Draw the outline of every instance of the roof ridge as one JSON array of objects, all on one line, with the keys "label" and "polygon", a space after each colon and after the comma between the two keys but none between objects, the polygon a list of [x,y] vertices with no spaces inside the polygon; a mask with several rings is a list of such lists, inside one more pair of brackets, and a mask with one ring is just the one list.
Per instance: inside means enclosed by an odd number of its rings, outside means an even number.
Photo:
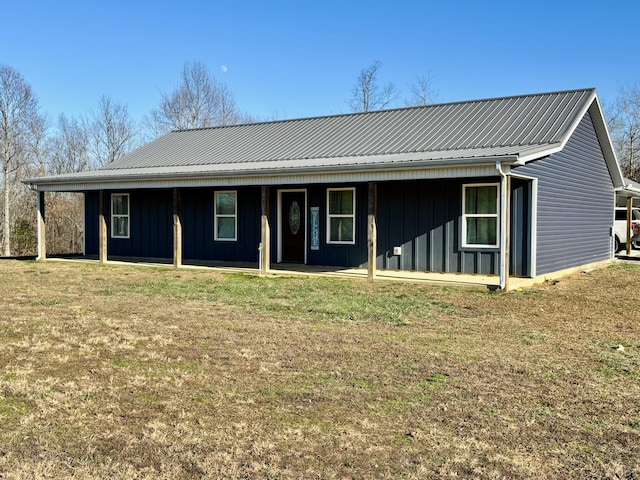
[{"label": "roof ridge", "polygon": [[584,88],[535,93],[514,95],[499,97],[491,97],[458,101],[445,102],[414,106],[401,107],[363,112],[349,112],[345,113],[315,116],[263,121],[258,121],[234,124],[172,130],[170,133],[182,133],[200,131],[237,128],[251,126],[277,124],[334,118],[338,118],[364,116],[369,116],[393,112],[433,108],[438,107],[490,102],[525,98],[551,96],[582,92],[592,92],[597,90],[594,86],[589,88]]}]

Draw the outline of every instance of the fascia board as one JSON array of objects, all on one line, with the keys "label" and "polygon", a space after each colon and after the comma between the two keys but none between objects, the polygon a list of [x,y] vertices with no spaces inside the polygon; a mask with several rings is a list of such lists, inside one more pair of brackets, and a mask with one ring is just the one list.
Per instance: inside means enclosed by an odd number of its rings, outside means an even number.
[{"label": "fascia board", "polygon": [[621,195],[625,197],[640,198],[640,189],[630,185],[626,185],[624,186],[615,188],[616,193]]},{"label": "fascia board", "polygon": [[168,185],[172,183],[183,185],[191,181],[205,183],[209,180],[213,183],[223,178],[227,184],[233,183],[239,185],[251,178],[269,179],[268,184],[287,183],[293,178],[305,177],[309,179],[309,183],[313,183],[313,177],[323,178],[322,183],[329,177],[355,173],[360,173],[360,179],[368,174],[377,179],[401,180],[405,176],[412,179],[412,172],[418,170],[476,169],[489,166],[494,168],[497,160],[506,165],[514,165],[518,163],[518,157],[514,155],[507,156],[400,162],[374,165],[370,164],[343,166],[337,169],[329,169],[325,167],[291,168],[285,171],[270,172],[266,169],[250,169],[241,171],[233,170],[209,172],[176,172],[156,174],[127,174],[125,170],[112,171],[113,175],[105,175],[53,177],[26,180],[22,182],[37,190],[56,191],[66,191],[65,187],[83,185],[83,190],[92,190],[105,189],[133,183],[140,184],[149,184],[149,188],[159,184]]},{"label": "fascia board", "polygon": [[564,146],[562,143],[554,143],[535,149],[528,150],[526,154],[519,155],[519,160],[521,165],[525,164],[530,161],[545,157],[557,152],[561,151]]},{"label": "fascia board", "polygon": [[620,167],[602,109],[597,93],[594,92],[594,99],[591,104],[589,111],[594,122],[594,126],[599,139],[602,150],[614,183],[614,187],[621,187],[625,186],[624,176]]}]

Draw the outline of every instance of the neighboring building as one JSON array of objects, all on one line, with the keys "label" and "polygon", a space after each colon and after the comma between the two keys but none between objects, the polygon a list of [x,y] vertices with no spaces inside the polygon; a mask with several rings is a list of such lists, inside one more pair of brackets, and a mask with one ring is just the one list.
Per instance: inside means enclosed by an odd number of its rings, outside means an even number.
[{"label": "neighboring building", "polygon": [[[625,185],[614,153],[596,90],[586,89],[352,114],[171,132],[97,171],[30,179],[25,182],[39,191],[40,205],[45,191],[85,192],[86,254],[107,258],[171,258],[178,267],[184,261],[259,262],[261,245],[263,268],[268,269],[271,263],[285,263],[368,268],[372,278],[376,269],[495,274],[504,288],[508,276],[533,277],[611,259],[615,189]],[[40,241],[40,253],[43,257],[47,247]]]}]

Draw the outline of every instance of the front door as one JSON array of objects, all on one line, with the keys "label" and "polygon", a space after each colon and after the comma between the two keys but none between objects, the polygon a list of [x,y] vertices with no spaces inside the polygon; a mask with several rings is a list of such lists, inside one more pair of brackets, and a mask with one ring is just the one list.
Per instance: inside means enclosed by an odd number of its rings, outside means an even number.
[{"label": "front door", "polygon": [[280,222],[282,245],[282,262],[289,263],[305,263],[305,227],[306,223],[305,212],[305,192],[295,192],[282,192],[281,201],[281,215]]}]

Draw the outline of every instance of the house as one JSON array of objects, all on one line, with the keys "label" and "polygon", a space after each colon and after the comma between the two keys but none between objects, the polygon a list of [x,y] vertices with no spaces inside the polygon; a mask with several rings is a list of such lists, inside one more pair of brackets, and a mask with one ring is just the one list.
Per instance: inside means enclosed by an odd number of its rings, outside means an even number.
[{"label": "house", "polygon": [[24,182],[39,192],[39,258],[47,257],[44,239],[44,194],[53,191],[84,192],[85,204],[85,253],[101,258],[163,258],[181,267],[183,261],[254,262],[267,272],[273,263],[367,268],[370,279],[381,269],[496,275],[504,289],[510,276],[531,278],[611,259],[615,190],[625,186],[613,149],[595,88],[360,113],[170,132],[97,171],[29,179]]}]

